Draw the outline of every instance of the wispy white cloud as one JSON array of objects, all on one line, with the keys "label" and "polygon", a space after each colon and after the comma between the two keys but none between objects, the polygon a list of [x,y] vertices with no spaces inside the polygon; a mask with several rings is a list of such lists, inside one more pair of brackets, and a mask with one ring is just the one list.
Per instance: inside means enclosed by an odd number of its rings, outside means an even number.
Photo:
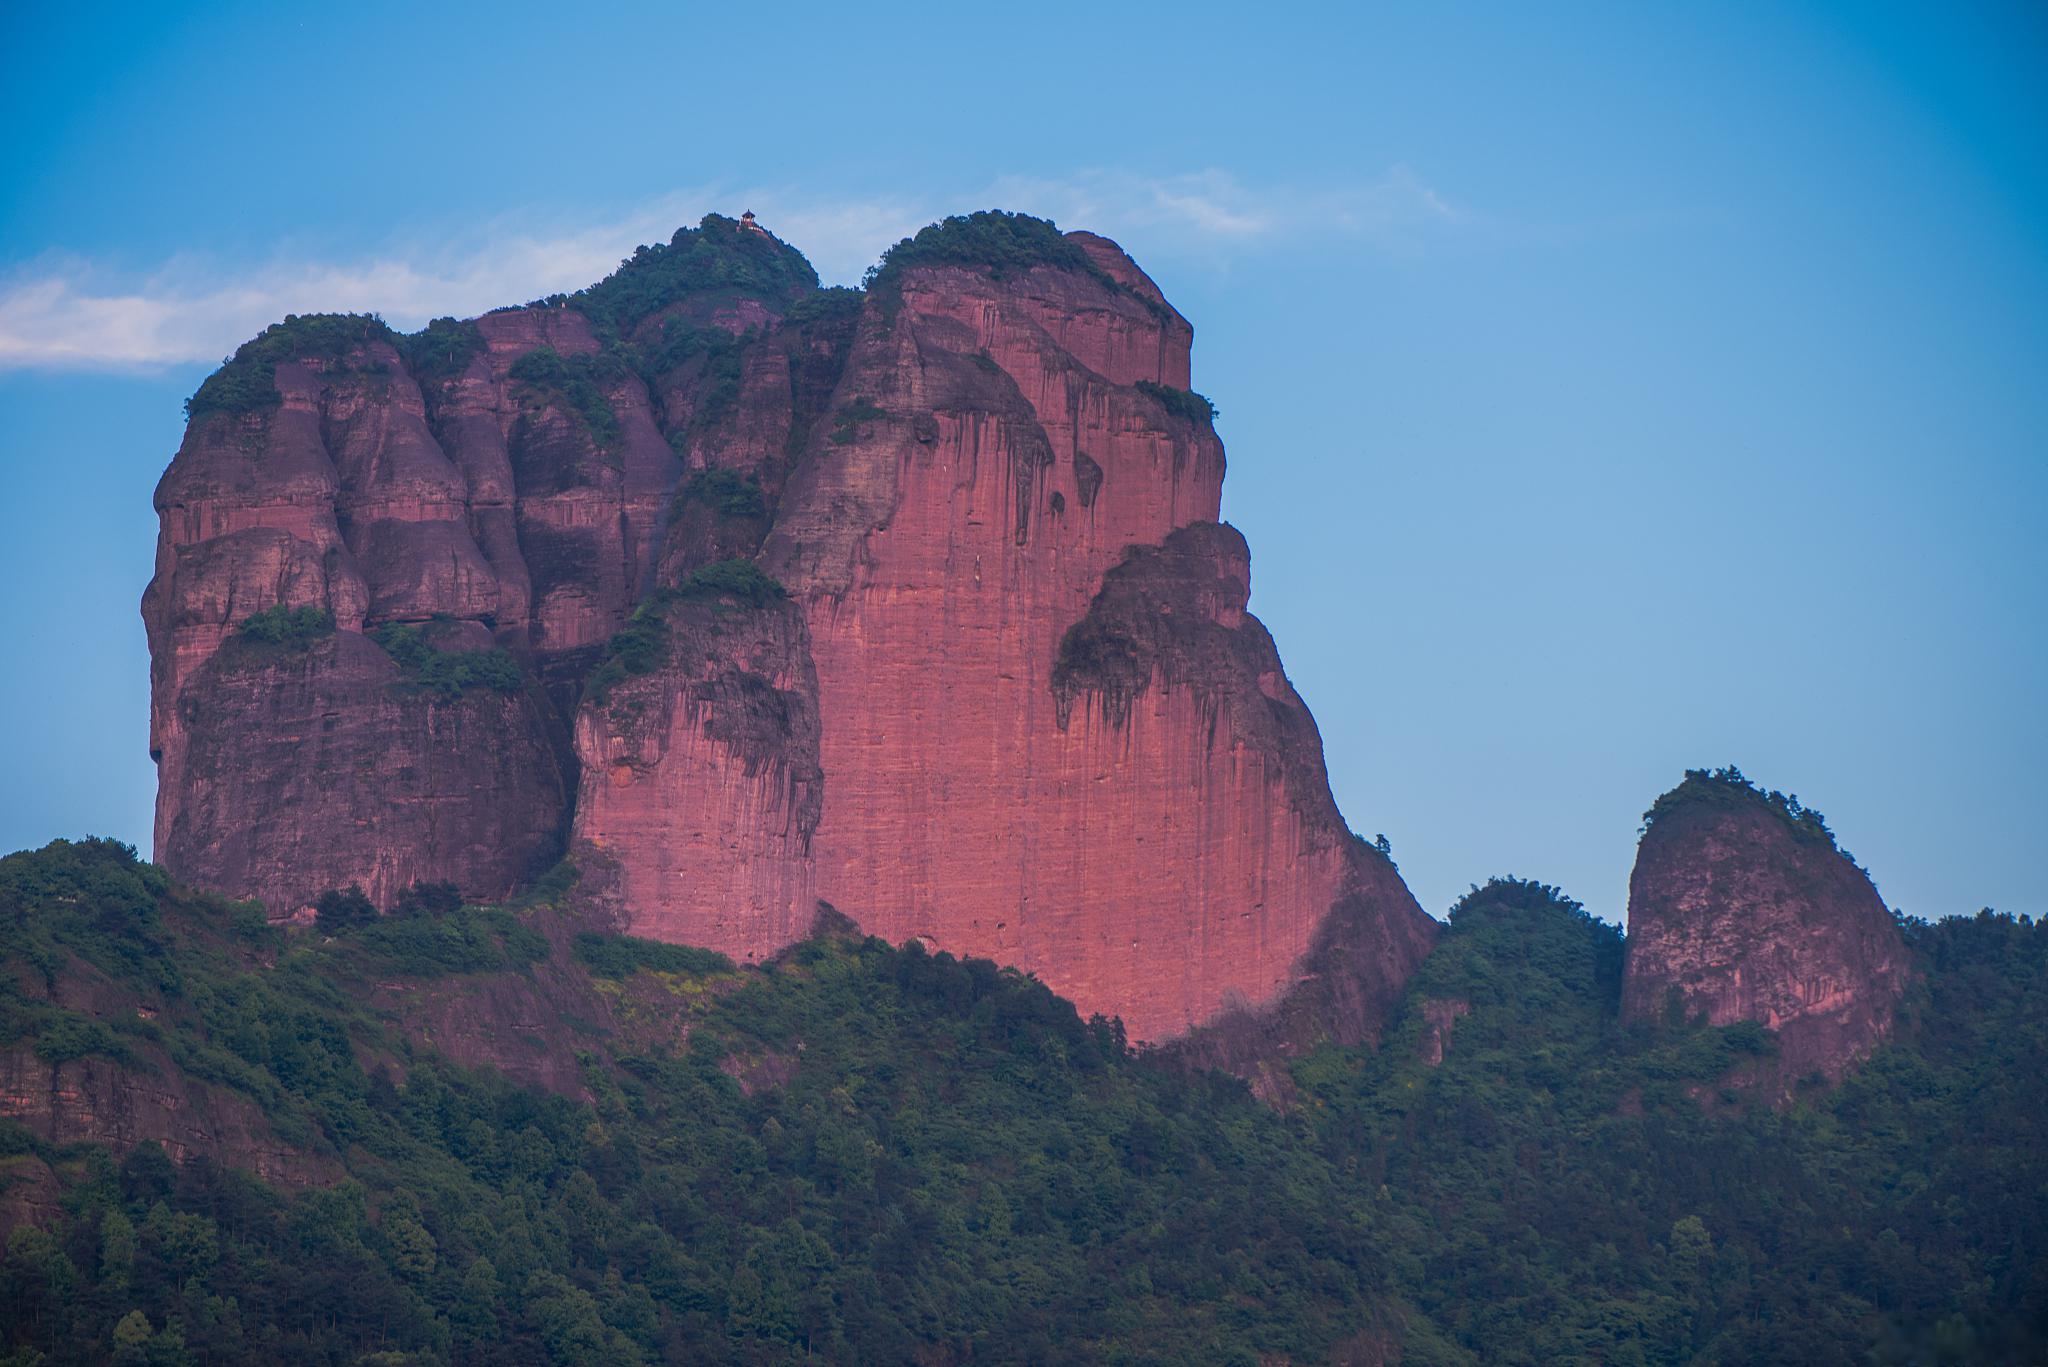
[{"label": "wispy white cloud", "polygon": [[1332,235],[1368,235],[1386,243],[1393,234],[1453,226],[1468,218],[1406,167],[1398,165],[1378,177],[1314,186],[1278,184],[1247,185],[1225,171],[1211,170],[1164,178],[1135,177],[1108,169],[1088,170],[1062,180],[1007,178],[991,187],[1000,199],[1028,206],[1071,226],[1096,226],[1112,235],[1143,237],[1154,249],[1214,249],[1250,245],[1278,236],[1322,238]]},{"label": "wispy white cloud", "polygon": [[783,238],[802,248],[827,282],[854,283],[891,243],[947,212],[990,206],[1020,209],[1115,236],[1139,252],[1245,252],[1280,233],[1334,233],[1383,239],[1456,224],[1463,216],[1404,167],[1370,181],[1325,187],[1248,186],[1217,170],[1158,179],[1103,169],[1059,179],[1004,178],[971,193],[947,198],[823,198],[788,189],[709,187],[676,193],[605,222],[543,226],[504,221],[432,245],[406,244],[351,262],[286,252],[254,265],[184,257],[142,274],[123,274],[73,256],[51,254],[22,264],[0,281],[0,369],[149,367],[213,361],[288,312],[375,311],[405,329],[442,315],[467,316],[511,302],[581,287],[605,275],[639,243],[662,240],[708,211],[752,208]]}]

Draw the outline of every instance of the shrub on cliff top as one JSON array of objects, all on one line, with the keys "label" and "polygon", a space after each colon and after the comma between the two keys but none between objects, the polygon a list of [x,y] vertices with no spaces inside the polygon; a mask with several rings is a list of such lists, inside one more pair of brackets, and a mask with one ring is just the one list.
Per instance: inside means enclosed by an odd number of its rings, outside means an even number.
[{"label": "shrub on cliff top", "polygon": [[784,325],[800,327],[823,323],[846,322],[859,315],[865,299],[863,290],[833,285],[801,296],[791,303],[784,315]]},{"label": "shrub on cliff top", "polygon": [[867,273],[866,283],[870,290],[889,283],[901,270],[917,266],[958,266],[987,269],[995,278],[1045,265],[1109,279],[1081,248],[1068,240],[1050,220],[995,209],[948,217],[927,226],[887,250],[878,264]]},{"label": "shrub on cliff top", "polygon": [[1646,834],[1659,820],[1680,809],[1702,807],[1738,808],[1746,806],[1766,809],[1783,819],[1798,838],[1823,844],[1842,853],[1822,813],[1801,803],[1797,796],[1764,789],[1753,783],[1735,765],[1716,769],[1691,769],[1678,786],[1659,797],[1645,814],[1639,834]]},{"label": "shrub on cliff top", "polygon": [[189,419],[216,412],[239,414],[275,408],[283,402],[274,382],[278,363],[316,359],[337,363],[353,350],[377,341],[396,341],[396,335],[374,314],[289,315],[240,347],[184,404]]},{"label": "shrub on cliff top", "polygon": [[1026,214],[997,210],[987,210],[943,219],[896,243],[866,275],[863,282],[870,296],[878,300],[886,317],[892,318],[900,303],[901,273],[911,268],[950,266],[985,270],[997,280],[1038,267],[1051,267],[1089,276],[1112,292],[1135,298],[1158,317],[1168,312],[1160,303],[1123,285],[1094,262],[1083,249],[1065,237],[1053,222]]}]

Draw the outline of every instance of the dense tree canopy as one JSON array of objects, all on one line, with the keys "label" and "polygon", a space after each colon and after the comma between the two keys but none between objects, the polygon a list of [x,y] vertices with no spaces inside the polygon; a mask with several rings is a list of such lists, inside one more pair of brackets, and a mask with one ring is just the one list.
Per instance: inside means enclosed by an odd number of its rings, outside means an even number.
[{"label": "dense tree canopy", "polygon": [[[1616,1020],[1621,937],[1543,885],[1499,881],[1465,899],[1378,1050],[1325,1050],[1294,1064],[1297,1104],[1279,1114],[1227,1077],[1188,1074],[1012,971],[845,934],[815,938],[763,969],[551,922],[567,870],[521,907],[459,907],[448,888],[416,890],[398,915],[285,938],[252,908],[189,895],[117,844],[65,842],[0,861],[0,1045],[46,1069],[155,1065],[255,1102],[281,1139],[331,1166],[332,1182],[288,1193],[200,1156],[176,1165],[157,1146],[50,1145],[19,1124],[0,1131],[0,1182],[54,1170],[64,1189],[59,1217],[16,1229],[0,1271],[3,1349],[56,1362],[1243,1361],[1338,1360],[1399,1341],[1408,1363],[2026,1361],[2048,1352],[2047,932],[1994,915],[1908,927],[1923,970],[1893,1043],[1847,1084],[1772,1111],[1722,1081],[1773,1039],[1758,1028],[1624,1030]],[[437,1056],[367,989],[393,980],[478,985],[542,972],[572,976],[628,1022],[636,1000],[666,1002],[679,1028],[578,1035],[586,1100],[535,1091]],[[103,1018],[68,1005],[125,992],[152,1013]]]}]

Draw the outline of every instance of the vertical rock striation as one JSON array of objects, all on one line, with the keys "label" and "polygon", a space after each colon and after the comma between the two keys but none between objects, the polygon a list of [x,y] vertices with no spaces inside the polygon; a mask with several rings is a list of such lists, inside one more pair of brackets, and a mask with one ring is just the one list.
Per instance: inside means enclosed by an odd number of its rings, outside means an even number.
[{"label": "vertical rock striation", "polygon": [[1910,969],[1897,923],[1866,875],[1835,843],[1820,815],[1781,795],[1759,791],[1734,770],[1693,771],[1646,814],[1646,827],[1631,880],[1622,1009],[1625,1020],[1652,1020],[1675,1008],[1719,1026],[1751,1020],[1778,1032],[1779,1050],[1772,1084],[1784,1088],[1816,1072],[1835,1080],[1886,1036]]},{"label": "vertical rock striation", "polygon": [[[628,929],[758,959],[807,932],[822,898],[876,934],[1015,964],[1150,1041],[1229,1021],[1205,1046],[1219,1063],[1324,1037],[1365,1038],[1431,940],[1431,925],[1383,857],[1351,836],[1331,799],[1316,728],[1247,603],[1250,559],[1242,537],[1217,522],[1225,461],[1207,402],[1188,391],[1192,329],[1113,242],[1020,217],[982,214],[931,228],[893,250],[865,292],[819,290],[806,264],[766,233],[713,217],[583,293],[398,338],[370,320],[297,320],[257,340],[195,398],[193,427],[162,488],[158,575],[145,602],[154,655],[159,858],[196,883],[291,904],[347,880],[386,900],[412,879],[451,879],[475,896],[503,893],[568,843],[583,842],[611,860]],[[249,619],[279,605],[330,614],[333,633],[309,641],[247,642]]]}]

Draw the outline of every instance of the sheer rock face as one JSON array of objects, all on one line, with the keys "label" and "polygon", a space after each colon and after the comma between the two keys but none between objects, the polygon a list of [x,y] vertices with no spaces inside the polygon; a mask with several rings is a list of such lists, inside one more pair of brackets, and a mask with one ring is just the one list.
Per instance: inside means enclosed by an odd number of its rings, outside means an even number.
[{"label": "sheer rock face", "polygon": [[[1070,233],[1085,266],[907,265],[869,296],[688,291],[602,333],[572,305],[486,314],[457,364],[375,340],[340,358],[278,364],[275,412],[197,418],[162,488],[158,575],[145,602],[153,650],[159,858],[198,884],[293,902],[353,879],[384,901],[414,878],[454,880],[474,897],[504,893],[565,844],[604,853],[628,930],[758,960],[805,934],[824,899],[876,934],[1014,964],[1148,1040],[1228,1018],[1232,1029],[1205,1045],[1220,1063],[1329,1036],[1366,1039],[1431,939],[1431,926],[1386,860],[1351,837],[1331,800],[1316,728],[1247,604],[1248,551],[1218,519],[1224,452],[1187,388],[1192,330],[1113,242]],[[438,696],[410,687],[365,631],[441,615],[516,655],[531,682],[523,692]],[[311,650],[237,666],[236,624],[277,603],[330,608],[338,631]],[[535,390],[513,368],[543,346],[596,377],[610,420],[594,427],[587,394]],[[737,559],[773,576],[787,597],[724,593],[698,579]],[[606,366],[621,341],[638,360]]]},{"label": "sheer rock face", "polygon": [[576,742],[583,773],[577,816],[578,835],[616,861],[616,883],[625,929],[638,936],[710,947],[742,961],[759,959],[805,936],[814,917],[817,895],[809,850],[824,798],[816,683],[801,614],[790,605],[743,613],[723,604],[683,604],[668,610],[669,647],[660,667],[587,702],[578,716]]},{"label": "sheer rock face", "polygon": [[1895,920],[1864,873],[1820,829],[1795,822],[1757,793],[1716,791],[1696,776],[1697,794],[1659,813],[1642,840],[1631,881],[1622,1010],[1628,1020],[1657,1020],[1675,999],[1716,1026],[1752,1020],[1778,1032],[1779,1054],[1765,1082],[1786,1091],[1814,1072],[1837,1080],[1890,1032],[1895,1004],[1909,976],[1907,953]]},{"label": "sheer rock face", "polygon": [[455,881],[482,894],[509,890],[549,866],[559,849],[564,787],[543,697],[534,689],[514,694],[472,689],[453,699],[409,687],[383,650],[359,633],[337,632],[308,650],[275,657],[232,641],[194,674],[177,702],[181,789],[159,843],[163,861],[178,872],[202,867],[209,886],[262,898],[275,913],[303,906],[328,888],[358,881],[383,905],[415,881]]}]

